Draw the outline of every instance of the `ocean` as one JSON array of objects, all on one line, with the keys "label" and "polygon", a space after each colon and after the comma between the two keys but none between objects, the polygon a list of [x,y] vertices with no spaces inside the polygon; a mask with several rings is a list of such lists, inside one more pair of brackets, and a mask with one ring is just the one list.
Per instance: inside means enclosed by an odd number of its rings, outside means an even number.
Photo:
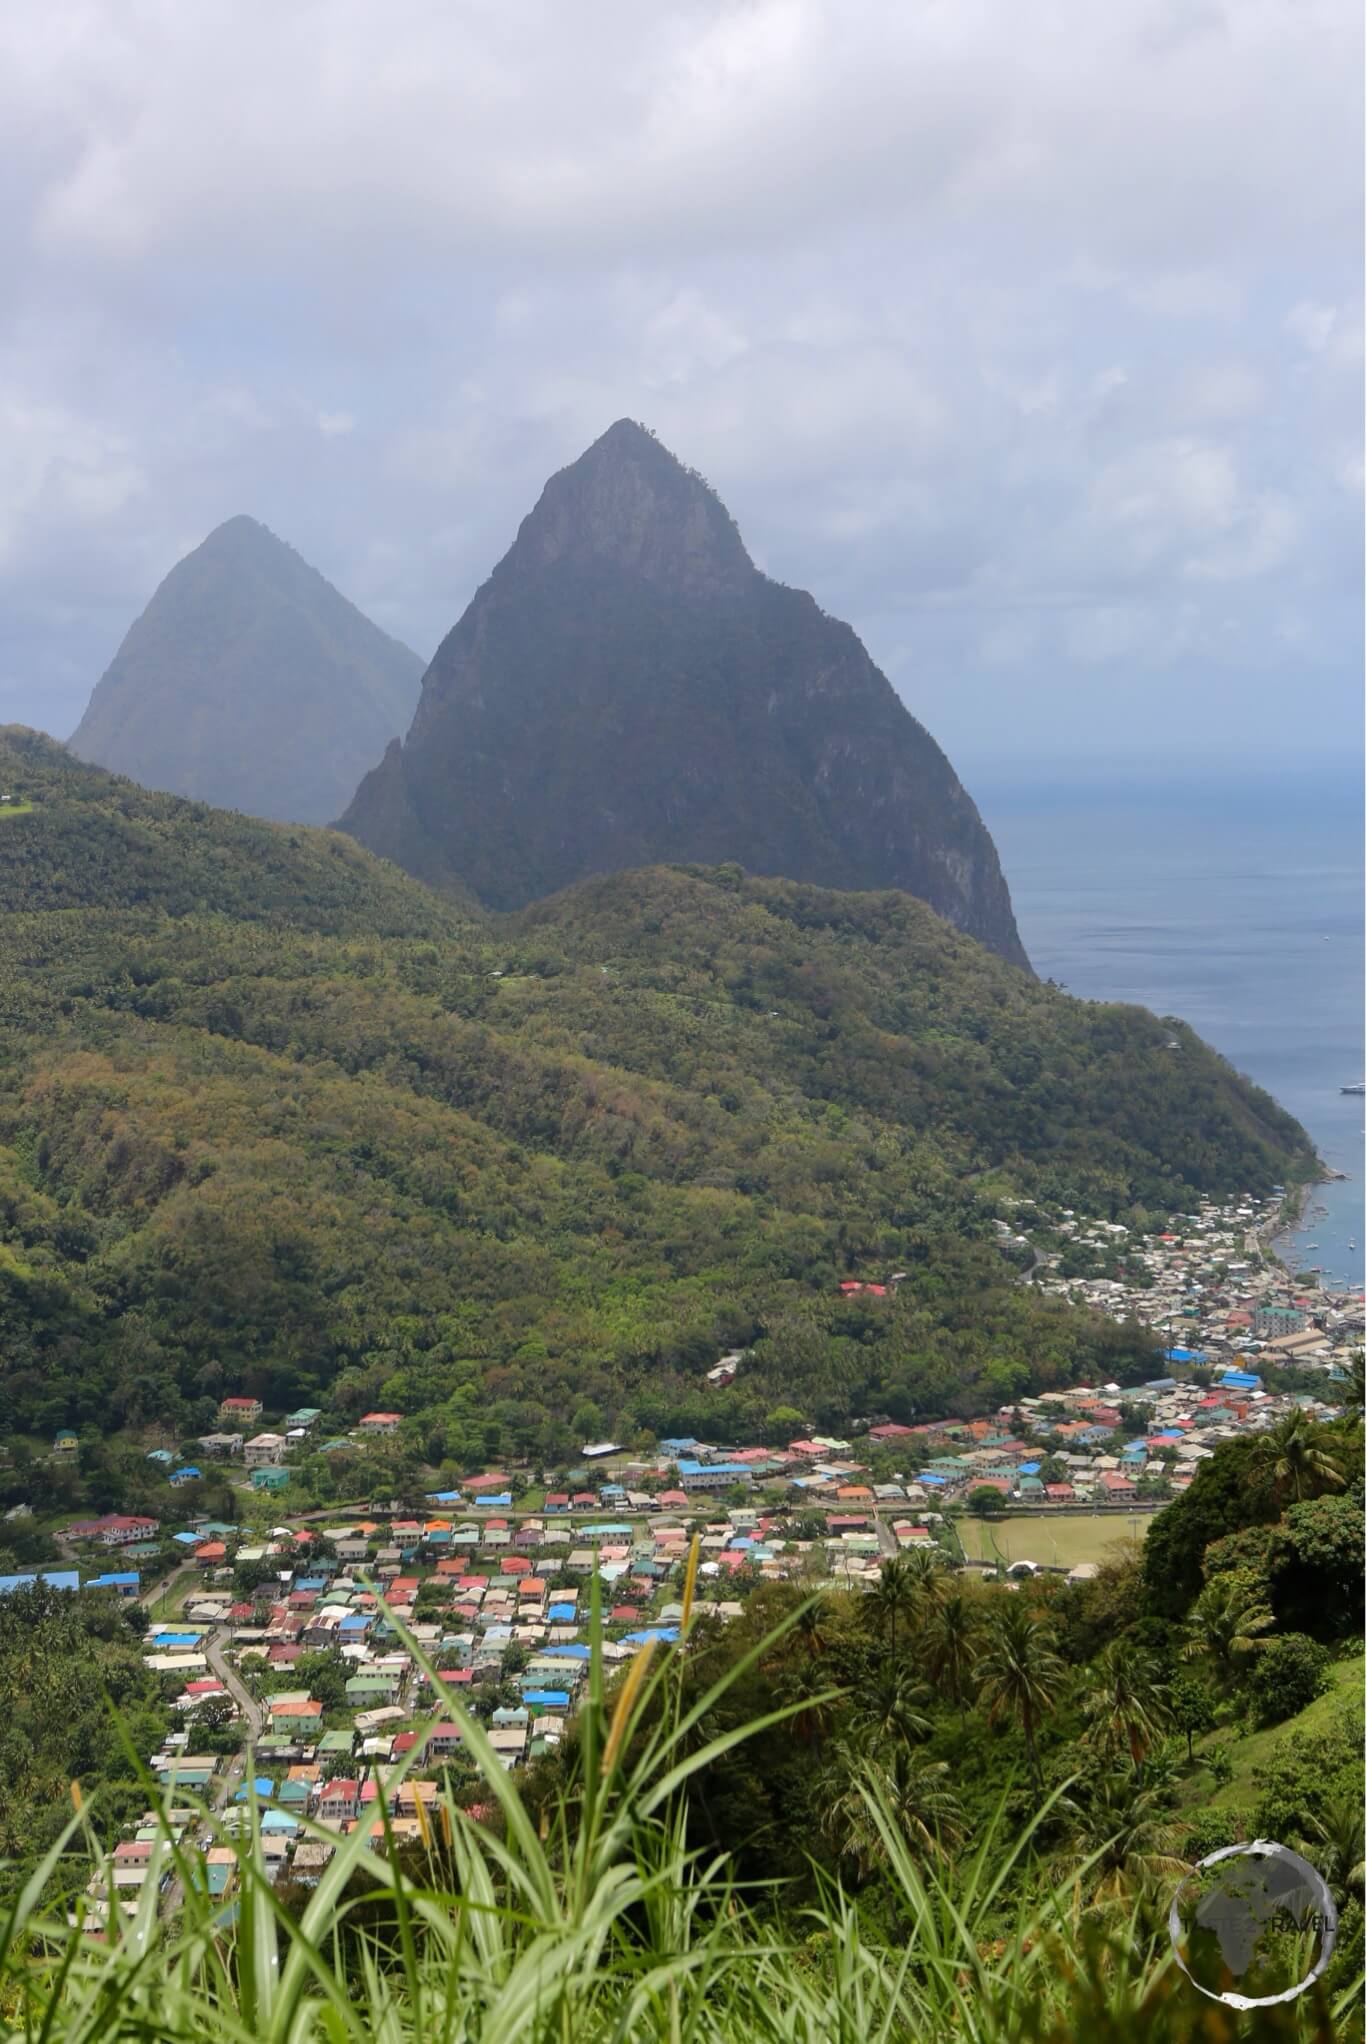
[{"label": "ocean", "polygon": [[1037,972],[1089,998],[1131,1001],[1183,1019],[1302,1121],[1328,1165],[1350,1176],[1318,1188],[1302,1228],[1278,1246],[1287,1259],[1343,1283],[1365,1283],[1366,1098],[1343,1095],[1340,1088],[1366,1078],[1363,827],[1360,791],[1269,785],[1210,795],[1206,790],[988,792],[979,800],[1000,850],[1022,937]]}]

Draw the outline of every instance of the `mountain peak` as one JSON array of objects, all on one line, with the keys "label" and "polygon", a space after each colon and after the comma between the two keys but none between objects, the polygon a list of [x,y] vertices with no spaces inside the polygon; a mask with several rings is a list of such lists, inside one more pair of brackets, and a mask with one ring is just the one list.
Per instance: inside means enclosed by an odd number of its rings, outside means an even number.
[{"label": "mountain peak", "polygon": [[826,616],[810,596],[770,581],[753,566],[735,524],[711,488],[637,423],[622,418],[548,483],[507,554],[433,657],[410,733],[363,780],[342,825],[372,849],[439,885],[459,880],[492,908],[516,908],[585,877],[663,863],[738,864],[752,872],[844,890],[892,889],[918,896],[959,928],[1027,968],[995,848],[975,807],[934,740],[913,718],[848,626]]},{"label": "mountain peak", "polygon": [[702,477],[684,466],[646,427],[625,417],[615,422],[574,461],[549,479],[536,506],[521,526],[517,542],[503,566],[538,574],[553,562],[608,561],[658,586],[699,594],[739,587],[756,573],[733,520]]},{"label": "mountain peak", "polygon": [[165,576],[96,688],[69,745],[77,757],[163,790],[278,820],[324,823],[339,814],[363,769],[411,715],[422,671],[421,659],[376,627],[283,540],[254,518],[239,513],[219,525]]}]

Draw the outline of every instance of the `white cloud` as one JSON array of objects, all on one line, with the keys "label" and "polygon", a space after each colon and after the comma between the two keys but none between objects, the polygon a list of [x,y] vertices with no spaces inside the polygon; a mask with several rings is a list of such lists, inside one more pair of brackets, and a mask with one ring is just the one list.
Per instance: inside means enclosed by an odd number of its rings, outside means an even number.
[{"label": "white cloud", "polygon": [[1326,349],[1333,334],[1338,316],[1335,307],[1302,300],[1294,306],[1284,321],[1286,331],[1311,353],[1320,354]]},{"label": "white cloud", "polygon": [[33,402],[23,390],[0,383],[0,563],[25,564],[43,539],[69,525],[95,525],[116,518],[146,488],[146,477],[129,442],[123,436],[61,406]]},{"label": "white cloud", "polygon": [[[756,557],[905,659],[906,690],[948,745],[1067,746],[1077,715],[1052,669],[1103,664],[1108,690],[1089,713],[1124,744],[1146,712],[1124,677],[1152,659],[1255,665],[1277,639],[1272,612],[1311,620],[1300,673],[1350,671],[1359,544],[1361,20],[1354,0],[1058,0],[1003,21],[991,0],[894,8],[807,0],[602,0],[575,10],[550,0],[350,0],[140,0],[136,8],[14,0],[0,12],[0,252],[8,285],[0,313],[0,605],[11,619],[0,686],[29,689],[31,719],[70,728],[81,691],[175,553],[232,510],[254,510],[401,635],[430,648],[504,549],[547,475],[623,412],[645,418],[727,498]],[[1030,690],[1028,727],[978,713],[1007,673]]]}]

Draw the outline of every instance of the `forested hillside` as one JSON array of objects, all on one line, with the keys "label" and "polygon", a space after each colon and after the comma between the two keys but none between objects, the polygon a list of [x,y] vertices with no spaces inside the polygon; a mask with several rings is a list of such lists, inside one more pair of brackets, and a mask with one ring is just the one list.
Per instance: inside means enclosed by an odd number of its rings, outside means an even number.
[{"label": "forested hillside", "polygon": [[[331,833],[257,823],[133,788],[24,733],[0,740],[0,783],[22,801],[0,820],[0,1428],[44,1431],[64,1422],[208,1424],[224,1390],[255,1390],[276,1408],[321,1398],[346,1414],[382,1402],[420,1418],[420,1443],[433,1455],[559,1454],[596,1431],[758,1431],[776,1406],[830,1426],[873,1408],[900,1418],[966,1408],[1066,1379],[1152,1374],[1148,1337],[1032,1296],[990,1239],[999,1197],[1016,1192],[1116,1213],[1290,1179],[1313,1166],[1304,1132],[1182,1027],[1133,1009],[1088,1005],[1028,980],[905,895],[841,895],[721,869],[657,869],[586,884],[510,919],[468,914]],[[703,1384],[719,1345],[754,1344],[754,1362],[722,1393]],[[908,1271],[894,1298],[841,1300],[840,1277]]]}]

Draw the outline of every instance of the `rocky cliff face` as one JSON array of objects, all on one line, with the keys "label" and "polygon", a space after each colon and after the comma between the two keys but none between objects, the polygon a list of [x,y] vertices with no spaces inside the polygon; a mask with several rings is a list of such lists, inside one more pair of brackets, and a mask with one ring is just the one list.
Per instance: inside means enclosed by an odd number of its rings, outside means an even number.
[{"label": "rocky cliff face", "polygon": [[913,894],[1016,964],[1027,967],[994,844],[942,751],[909,713],[848,626],[826,616],[809,595],[774,583],[755,570],[733,521],[712,491],[641,427],[622,420],[548,484],[515,543],[433,658],[410,732],[362,782],[342,827],[426,880],[463,883],[491,907],[515,908],[586,875],[664,862],[738,863],[750,871],[849,889],[894,888]]},{"label": "rocky cliff face", "polygon": [[254,520],[241,515],[219,527],[164,579],[97,686],[70,744],[77,756],[153,787],[276,820],[323,823],[335,818],[384,744],[406,727],[419,694],[420,657],[381,631],[287,545]]}]

